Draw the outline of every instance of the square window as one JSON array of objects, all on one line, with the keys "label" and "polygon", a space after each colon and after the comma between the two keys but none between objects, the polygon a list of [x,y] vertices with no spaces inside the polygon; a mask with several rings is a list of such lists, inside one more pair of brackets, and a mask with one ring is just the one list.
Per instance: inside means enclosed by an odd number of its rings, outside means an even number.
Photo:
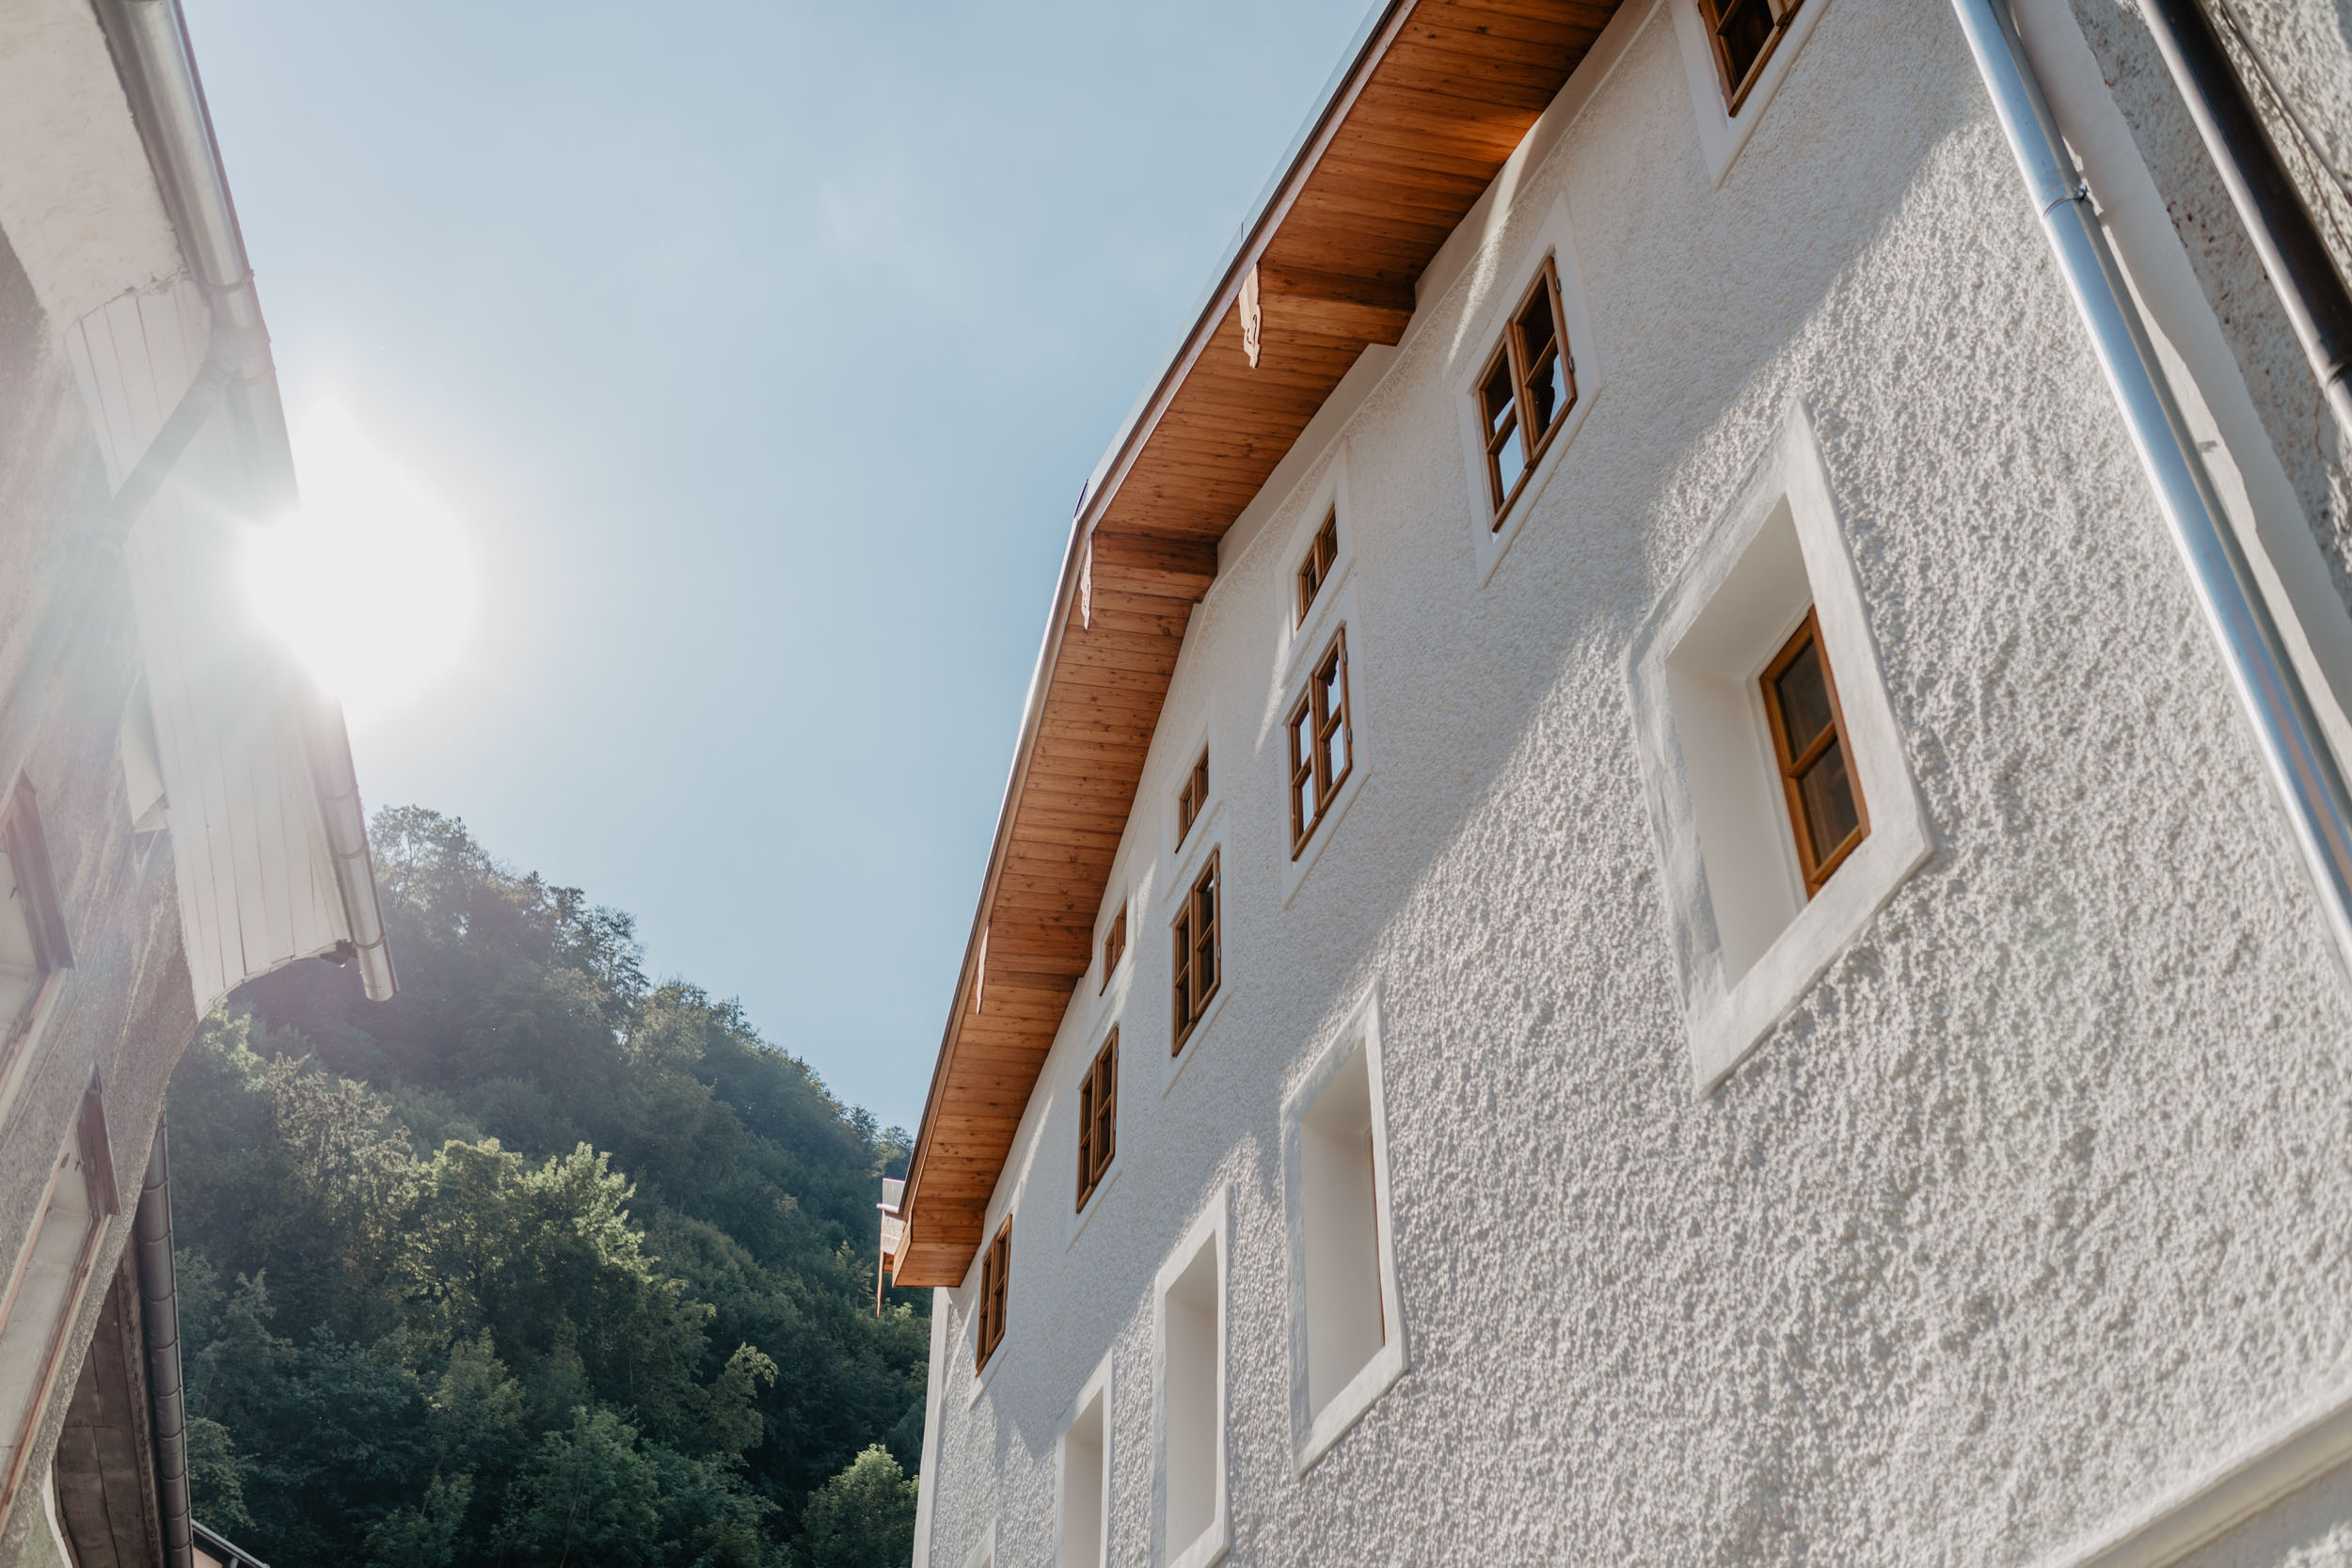
[{"label": "square window", "polygon": [[976,1374],[986,1367],[1005,1337],[1012,1220],[1009,1214],[990,1244],[983,1259],[977,1339]]},{"label": "square window", "polygon": [[1320,592],[1331,576],[1339,554],[1337,511],[1335,506],[1327,515],[1297,569],[1295,624],[1303,625]]},{"label": "square window", "polygon": [[1109,1485],[1108,1479],[1110,1362],[1107,1356],[1078,1399],[1077,1412],[1062,1433],[1058,1477],[1057,1537],[1054,1558],[1057,1568],[1106,1568],[1108,1561]]},{"label": "square window", "polygon": [[1118,1030],[1113,1028],[1080,1085],[1077,1191],[1076,1207],[1082,1211],[1109,1170],[1116,1152],[1116,1127],[1118,1090]]},{"label": "square window", "polygon": [[1290,806],[1293,859],[1298,857],[1346,780],[1354,760],[1345,629],[1343,626],[1316,667],[1286,724],[1290,754]]},{"label": "square window", "polygon": [[101,1093],[93,1081],[49,1171],[30,1234],[17,1257],[12,1275],[0,1284],[0,1513],[8,1509],[27,1472],[26,1461],[41,1417],[56,1388],[71,1344],[70,1331],[92,1281],[94,1264],[107,1221],[119,1208],[111,1149]]},{"label": "square window", "polygon": [[1781,435],[1646,620],[1628,654],[1629,692],[1657,846],[1668,929],[1698,1091],[1710,1091],[1784,1019],[1932,849],[1930,827],[1873,647],[1867,610],[1813,435],[1801,406],[1790,407]]},{"label": "square window", "polygon": [[1127,910],[1123,902],[1104,937],[1101,984],[1097,991],[1106,991],[1109,979],[1123,957],[1127,946]]},{"label": "square window", "polygon": [[1697,0],[1719,71],[1727,113],[1736,116],[1786,33],[1803,0]]},{"label": "square window", "polygon": [[1180,1053],[1196,1024],[1205,1013],[1221,981],[1219,855],[1214,849],[1185,896],[1172,928],[1174,955],[1172,1056]]},{"label": "square window", "polygon": [[0,1114],[5,1112],[28,1063],[28,1049],[41,1005],[72,960],[62,914],[35,795],[29,784],[21,783],[0,815],[0,878],[5,878],[5,897],[0,897]]},{"label": "square window", "polygon": [[1475,395],[1483,431],[1492,527],[1499,529],[1525,482],[1577,402],[1574,357],[1567,341],[1556,261],[1548,255],[1509,319],[1478,381]]}]

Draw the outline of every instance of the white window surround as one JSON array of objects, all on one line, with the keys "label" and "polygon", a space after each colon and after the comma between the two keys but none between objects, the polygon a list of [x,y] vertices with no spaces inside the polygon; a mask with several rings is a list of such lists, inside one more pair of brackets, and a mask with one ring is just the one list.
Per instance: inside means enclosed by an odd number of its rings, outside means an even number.
[{"label": "white window surround", "polygon": [[[1219,1185],[1158,1272],[1153,1290],[1153,1497],[1151,1560],[1164,1568],[1209,1568],[1226,1556],[1231,1544],[1228,1471],[1229,1355],[1230,1185]],[[1214,1358],[1213,1387],[1206,1410],[1198,1407],[1199,1390],[1173,1391],[1170,1381],[1172,1313],[1170,1297],[1181,1288],[1203,1287],[1212,1292],[1209,1354]],[[1205,1423],[1210,1500],[1207,1521],[1180,1540],[1170,1540],[1171,1483],[1197,1482],[1200,1478],[1171,1474],[1170,1422]],[[1210,1248],[1211,1281],[1187,1277]],[[1197,1427],[1189,1434],[1197,1445],[1202,1438]],[[1173,1311],[1198,1311],[1179,1302]]]},{"label": "white window surround", "polygon": [[[1283,540],[1282,570],[1277,574],[1278,611],[1277,668],[1284,689],[1298,684],[1301,662],[1328,643],[1331,629],[1337,626],[1336,603],[1352,572],[1356,552],[1348,474],[1348,442],[1343,438],[1305,506]],[[1334,561],[1305,620],[1301,623],[1296,609],[1297,571],[1326,516],[1337,515],[1338,549]]]},{"label": "white window surround", "polygon": [[[1470,517],[1479,583],[1486,586],[1534,509],[1603,388],[1602,356],[1596,344],[1565,195],[1553,201],[1541,225],[1512,264],[1493,270],[1482,283],[1488,296],[1477,318],[1477,330],[1456,341],[1453,393],[1470,501]],[[1554,261],[1577,392],[1576,401],[1497,527],[1486,467],[1486,457],[1475,395],[1477,382],[1546,257]]]},{"label": "white window surround", "polygon": [[1310,625],[1317,628],[1314,641],[1301,641],[1306,656],[1295,660],[1290,678],[1279,691],[1271,716],[1276,728],[1272,744],[1280,769],[1283,791],[1289,788],[1289,752],[1284,725],[1306,689],[1315,662],[1343,626],[1347,635],[1350,770],[1296,856],[1289,854],[1291,827],[1286,792],[1279,813],[1282,861],[1282,908],[1290,907],[1314,865],[1341,828],[1347,812],[1373,771],[1373,750],[1365,745],[1365,727],[1360,721],[1364,706],[1365,636],[1355,583],[1349,579]]},{"label": "white window surround", "polygon": [[[1112,1028],[1119,1026],[1120,1007],[1116,1006],[1100,1013],[1089,1035],[1078,1037],[1082,1046],[1076,1064],[1064,1074],[1064,1096],[1070,1109],[1061,1119],[1067,1128],[1067,1144],[1072,1159],[1072,1184],[1074,1191],[1082,1085]],[[1125,1166],[1126,1125],[1122,1117],[1115,1126],[1113,1160],[1082,1208],[1072,1205],[1064,1250],[1070,1250],[1102,1207]],[[1119,1068],[1120,1096],[1123,1107],[1132,1055],[1122,1030]],[[1126,982],[1122,979],[1112,1000],[1123,1006]],[[1134,944],[1131,926],[1130,950]]]},{"label": "white window surround", "polygon": [[[1295,1475],[1310,1469],[1403,1374],[1410,1363],[1396,1275],[1380,1032],[1379,990],[1375,986],[1362,999],[1286,1096],[1282,1111],[1281,1142],[1287,1237],[1292,1447]],[[1374,1183],[1374,1225],[1383,1337],[1380,1346],[1318,1412],[1312,1407],[1309,1263],[1307,1243],[1305,1125],[1334,1081],[1359,1060],[1367,1082]]]},{"label": "white window surround", "polygon": [[[1064,1420],[1057,1446],[1054,1561],[1057,1568],[1104,1568],[1109,1563],[1112,1381],[1113,1354],[1106,1354],[1079,1393]],[[1090,1465],[1094,1481],[1091,1497],[1079,1497],[1072,1491],[1073,1461],[1082,1481]]]},{"label": "white window surround", "polygon": [[[1801,406],[1790,404],[1779,436],[1635,636],[1628,656],[1629,694],[1661,864],[1668,934],[1683,1002],[1696,1094],[1709,1093],[1797,1003],[1932,848],[1931,832],[1884,686],[1860,591],[1810,424]],[[1754,679],[1804,614],[1807,599],[1817,611],[1870,823],[1868,835],[1809,902],[1794,879],[1793,844]]]},{"label": "white window surround", "polygon": [[[1224,867],[1221,863],[1219,893],[1219,974],[1217,988],[1209,1004],[1196,1022],[1181,1051],[1165,1056],[1161,1090],[1163,1097],[1171,1092],[1188,1066],[1202,1053],[1205,1038],[1223,1010],[1231,990],[1225,971],[1226,943]],[[1164,926],[1161,936],[1168,940],[1172,957],[1172,941]],[[1164,1005],[1172,1008],[1172,994]]]},{"label": "white window surround", "polygon": [[997,1522],[992,1519],[984,1531],[963,1559],[961,1568],[993,1568],[996,1558],[997,1533]]},{"label": "white window surround", "polygon": [[1735,116],[1727,112],[1719,68],[1696,0],[1660,0],[1674,11],[1675,26],[1686,70],[1702,155],[1713,184],[1720,186],[1831,0],[1804,0]]},{"label": "white window surround", "polygon": [[[1018,1213],[1017,1201],[1003,1210],[990,1212],[984,1224],[983,1242],[974,1258],[961,1289],[970,1303],[964,1314],[966,1332],[958,1338],[965,1358],[976,1358],[980,1323],[984,1261],[993,1239],[1009,1219]],[[967,1410],[975,1407],[1007,1359],[1013,1337],[1010,1329],[1012,1294],[1009,1277],[1006,1294],[1006,1331],[985,1365],[978,1367],[968,1386]],[[1012,1278],[1020,1277],[1009,1256],[1008,1271]],[[1016,1246],[1020,1227],[1015,1224]]]},{"label": "white window surround", "polygon": [[[1205,852],[1203,847],[1213,831],[1213,818],[1225,794],[1224,759],[1211,738],[1215,726],[1215,700],[1210,701],[1184,734],[1184,743],[1167,753],[1166,773],[1157,787],[1157,812],[1165,835],[1165,858],[1176,873],[1168,885],[1189,887],[1186,871],[1196,874]],[[1206,750],[1210,757],[1210,785],[1207,798],[1187,832],[1179,828],[1178,800],[1193,768]],[[1163,889],[1162,900],[1173,911],[1173,895]],[[1131,913],[1130,945],[1135,942],[1134,917]]]}]

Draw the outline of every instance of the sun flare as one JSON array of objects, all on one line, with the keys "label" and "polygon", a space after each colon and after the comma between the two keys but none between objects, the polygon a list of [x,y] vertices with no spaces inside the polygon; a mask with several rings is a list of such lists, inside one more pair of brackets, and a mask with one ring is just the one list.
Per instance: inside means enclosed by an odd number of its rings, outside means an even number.
[{"label": "sun flare", "polygon": [[291,432],[303,500],[299,514],[252,534],[247,564],[247,585],[260,620],[289,645],[314,679],[342,700],[349,723],[359,727],[418,698],[462,662],[472,627],[476,595],[472,554],[462,524],[444,502],[366,435],[342,405],[327,403],[317,407]]}]

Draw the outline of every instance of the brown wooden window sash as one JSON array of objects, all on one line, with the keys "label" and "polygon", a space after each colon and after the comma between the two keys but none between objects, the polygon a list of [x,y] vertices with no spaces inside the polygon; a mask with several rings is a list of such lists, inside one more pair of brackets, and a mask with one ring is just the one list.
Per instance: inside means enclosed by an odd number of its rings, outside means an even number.
[{"label": "brown wooden window sash", "polygon": [[1548,255],[1512,314],[1472,392],[1480,416],[1493,517],[1491,526],[1498,529],[1577,402],[1573,345],[1568,342],[1555,259]]},{"label": "brown wooden window sash", "polygon": [[1221,980],[1219,856],[1214,850],[1186,895],[1172,928],[1174,947],[1172,1055],[1179,1053],[1214,997]]},{"label": "brown wooden window sash", "polygon": [[1076,1208],[1082,1211],[1104,1179],[1116,1154],[1117,1085],[1119,1032],[1115,1026],[1082,1081],[1080,1092],[1080,1119]]},{"label": "brown wooden window sash", "polygon": [[1009,1214],[984,1254],[977,1342],[976,1375],[984,1369],[1005,1337],[1012,1219]]},{"label": "brown wooden window sash", "polygon": [[1285,725],[1290,748],[1290,806],[1294,860],[1301,853],[1352,770],[1353,742],[1345,627],[1339,628]]},{"label": "brown wooden window sash", "polygon": [[1808,901],[1869,833],[1868,816],[1817,612],[1809,610],[1803,623],[1767,667],[1759,683]]},{"label": "brown wooden window sash", "polygon": [[1210,755],[1205,746],[1194,768],[1180,789],[1178,800],[1178,846],[1182,846],[1191,828],[1205,809],[1208,800],[1210,779]]},{"label": "brown wooden window sash", "polygon": [[1104,938],[1102,978],[1098,992],[1106,991],[1109,978],[1124,953],[1127,942],[1127,908],[1122,904]]},{"label": "brown wooden window sash", "polygon": [[1737,116],[1785,35],[1803,0],[1697,0],[1716,63],[1728,114]]},{"label": "brown wooden window sash", "polygon": [[1338,551],[1335,508],[1327,517],[1296,571],[1296,625],[1303,625],[1321,589],[1329,579]]}]

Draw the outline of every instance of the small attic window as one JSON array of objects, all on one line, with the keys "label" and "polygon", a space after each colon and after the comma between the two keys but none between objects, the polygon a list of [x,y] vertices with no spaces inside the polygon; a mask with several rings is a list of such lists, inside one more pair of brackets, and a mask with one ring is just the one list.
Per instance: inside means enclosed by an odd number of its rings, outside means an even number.
[{"label": "small attic window", "polygon": [[1721,75],[1727,113],[1737,115],[1800,8],[1803,0],[1697,0]]},{"label": "small attic window", "polygon": [[1178,846],[1182,846],[1190,829],[1206,808],[1210,790],[1210,760],[1208,749],[1204,747],[1198,760],[1180,789],[1178,800]]},{"label": "small attic window", "polygon": [[1102,977],[1099,991],[1106,991],[1109,980],[1125,953],[1127,945],[1127,907],[1122,903],[1104,937],[1103,954]]},{"label": "small attic window", "polygon": [[1330,578],[1338,555],[1337,512],[1335,507],[1327,516],[1297,568],[1296,624],[1303,625],[1322,588]]},{"label": "small attic window", "polygon": [[5,857],[6,896],[0,903],[0,1060],[5,1060],[28,1023],[51,978],[71,965],[66,931],[34,791],[21,782],[0,816],[0,857]]}]

